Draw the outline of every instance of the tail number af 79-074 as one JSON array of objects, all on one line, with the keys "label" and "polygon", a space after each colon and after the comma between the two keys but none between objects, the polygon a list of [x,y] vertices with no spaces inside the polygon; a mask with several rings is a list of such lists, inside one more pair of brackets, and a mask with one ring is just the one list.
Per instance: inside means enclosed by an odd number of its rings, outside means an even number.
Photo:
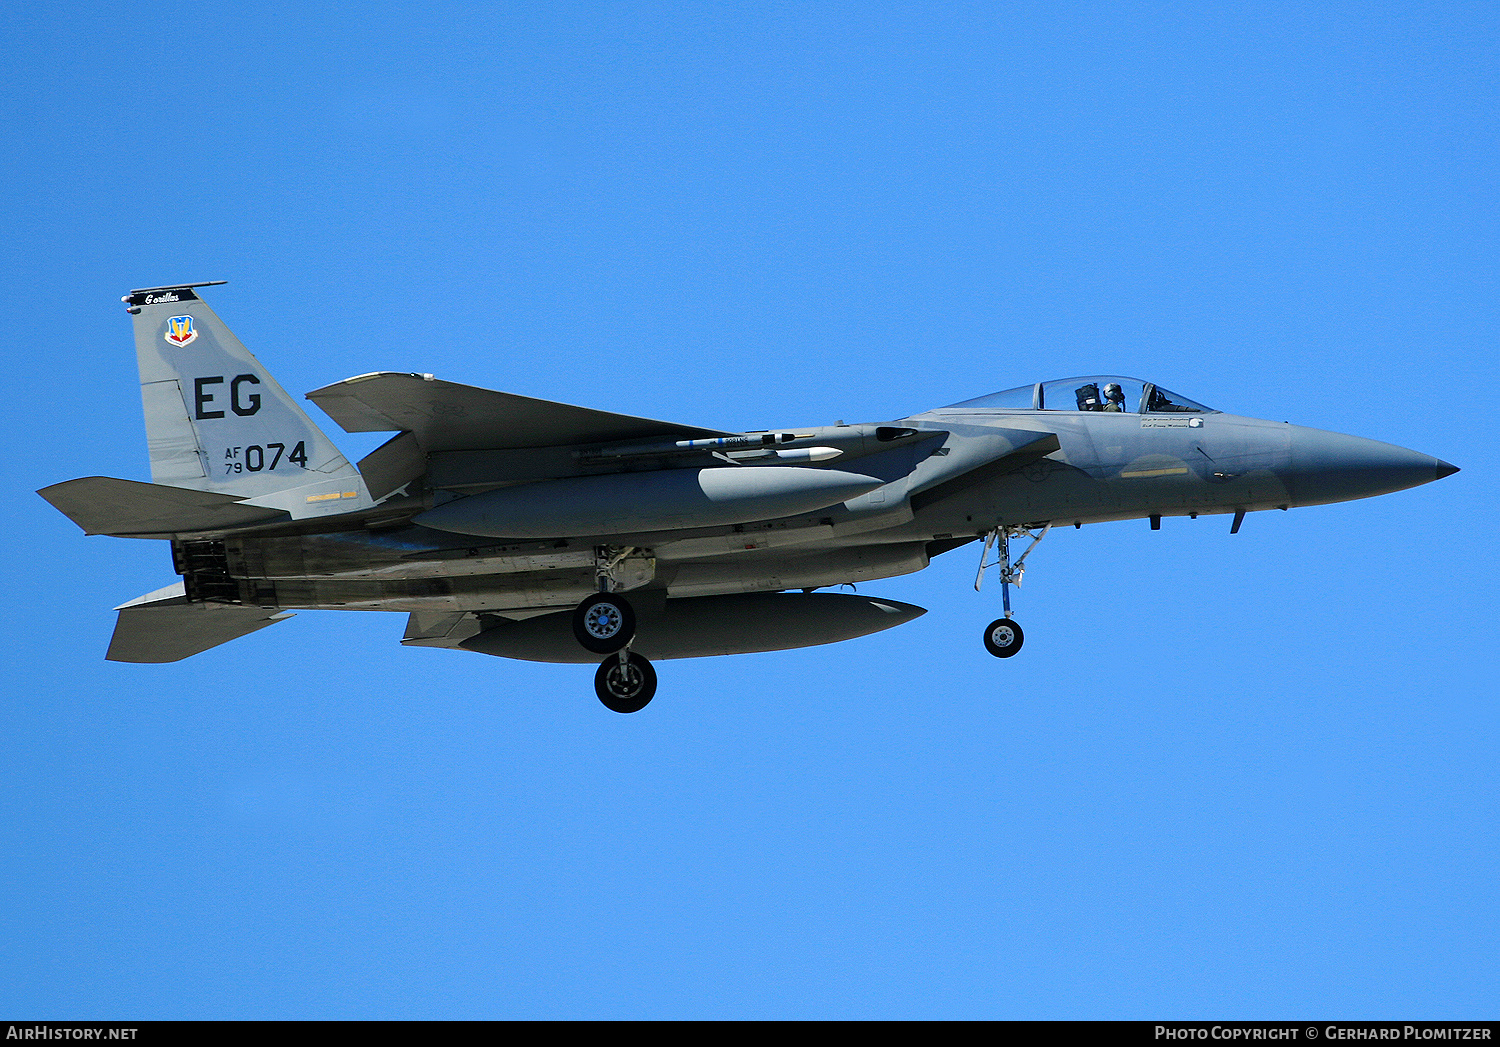
[{"label": "tail number af 79-074", "polygon": [[[269,443],[263,446],[257,445],[226,448],[223,462],[226,474],[275,470],[282,461],[286,445],[282,443]],[[305,470],[307,461],[305,442],[299,441],[289,454],[285,454],[285,461]]]}]

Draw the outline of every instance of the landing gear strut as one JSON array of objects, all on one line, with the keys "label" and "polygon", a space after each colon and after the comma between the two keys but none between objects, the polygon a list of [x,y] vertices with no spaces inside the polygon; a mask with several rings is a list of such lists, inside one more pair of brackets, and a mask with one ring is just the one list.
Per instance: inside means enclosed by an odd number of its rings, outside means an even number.
[{"label": "landing gear strut", "polygon": [[[611,654],[626,648],[634,638],[636,623],[635,613],[628,600],[614,593],[616,589],[640,584],[640,580],[620,578],[622,573],[628,573],[627,561],[638,560],[639,549],[601,546],[595,549],[595,572],[597,592],[580,602],[573,615],[572,626],[575,637],[584,648],[596,654]],[[647,570],[654,570],[654,561],[648,561],[651,565]]]},{"label": "landing gear strut", "polygon": [[615,656],[606,659],[600,666],[595,676],[596,695],[607,708],[618,713],[634,713],[645,707],[651,700],[657,688],[657,676],[649,661],[642,656],[623,650]]},{"label": "landing gear strut", "polygon": [[[986,627],[983,638],[986,649],[995,657],[1008,658],[1019,652],[1024,642],[1024,632],[1018,623],[1013,620],[1010,602],[1010,584],[1020,585],[1024,574],[1024,562],[1031,552],[1053,526],[1048,521],[1037,535],[1024,527],[1000,526],[988,534],[981,556],[981,561],[975,582],[975,590],[980,591],[985,569],[999,565],[1004,615]],[[1013,564],[1010,558],[1009,544],[1011,537],[1031,537],[1031,543]],[[993,563],[986,562],[991,548],[996,545],[998,539],[999,559]]]},{"label": "landing gear strut", "polygon": [[[595,571],[597,592],[580,602],[572,617],[573,632],[580,645],[593,653],[609,655],[601,664],[595,675],[595,693],[607,708],[618,713],[633,713],[645,707],[651,700],[657,688],[657,676],[649,661],[628,649],[636,634],[636,616],[630,602],[613,591],[618,587],[640,585],[654,571],[654,559],[640,557],[639,549],[601,546],[595,549]],[[630,578],[630,563],[646,567],[646,578]]]}]

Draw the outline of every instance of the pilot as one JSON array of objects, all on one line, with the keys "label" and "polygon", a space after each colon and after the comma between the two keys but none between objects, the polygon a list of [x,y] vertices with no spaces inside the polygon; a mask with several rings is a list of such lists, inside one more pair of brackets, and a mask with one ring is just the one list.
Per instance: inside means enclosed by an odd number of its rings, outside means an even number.
[{"label": "pilot", "polygon": [[1125,412],[1125,397],[1121,386],[1117,383],[1107,383],[1103,389],[1103,397],[1106,402],[1102,408],[1103,411],[1121,413]]}]

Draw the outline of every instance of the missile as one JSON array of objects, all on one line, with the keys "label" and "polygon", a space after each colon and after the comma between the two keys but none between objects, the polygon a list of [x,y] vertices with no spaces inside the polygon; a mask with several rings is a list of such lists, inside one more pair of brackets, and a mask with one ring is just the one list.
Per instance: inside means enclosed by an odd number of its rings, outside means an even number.
[{"label": "missile", "polygon": [[870,476],[838,470],[788,467],[731,467],[630,472],[549,480],[501,488],[447,502],[414,518],[419,525],[456,533],[511,538],[545,538],[663,531],[753,522],[815,511],[859,496],[883,485],[884,481]]},{"label": "missile", "polygon": [[799,461],[818,462],[830,460],[843,454],[841,450],[831,447],[815,446],[811,447],[778,450],[774,452],[777,458],[784,461]]},{"label": "missile", "polygon": [[574,456],[578,458],[613,458],[658,456],[689,453],[716,452],[725,452],[773,447],[776,443],[786,443],[796,439],[795,434],[788,433],[778,434],[757,434],[646,443],[637,443],[575,451]]}]

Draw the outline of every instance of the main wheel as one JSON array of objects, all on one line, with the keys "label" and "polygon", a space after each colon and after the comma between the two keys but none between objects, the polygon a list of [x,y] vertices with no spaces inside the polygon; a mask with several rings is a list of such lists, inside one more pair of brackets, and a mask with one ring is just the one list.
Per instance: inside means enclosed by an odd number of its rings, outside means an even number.
[{"label": "main wheel", "polygon": [[999,618],[986,627],[983,638],[985,646],[989,653],[999,658],[1008,658],[1018,653],[1024,643],[1024,633],[1019,624],[1010,618]]},{"label": "main wheel", "polygon": [[596,694],[606,707],[617,713],[633,713],[645,707],[651,700],[657,688],[657,676],[649,661],[631,651],[623,665],[618,655],[608,658],[600,665],[595,677]]},{"label": "main wheel", "polygon": [[636,623],[635,614],[629,602],[614,594],[598,593],[583,600],[575,610],[572,621],[575,637],[585,649],[598,654],[614,653],[624,648],[634,638]]}]

